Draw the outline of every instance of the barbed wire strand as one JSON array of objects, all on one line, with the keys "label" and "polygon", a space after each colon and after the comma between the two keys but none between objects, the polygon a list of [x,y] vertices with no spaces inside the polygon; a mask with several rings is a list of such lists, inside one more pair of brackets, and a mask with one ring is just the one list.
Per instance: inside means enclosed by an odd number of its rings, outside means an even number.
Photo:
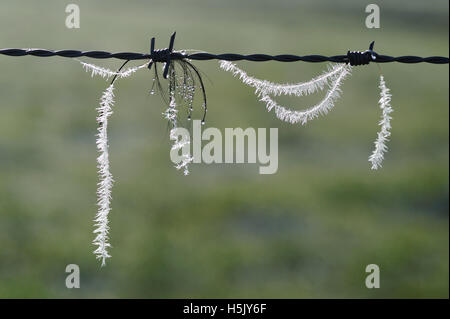
[{"label": "barbed wire strand", "polygon": [[[171,60],[186,59],[202,61],[211,60],[244,61],[264,62],[266,61],[295,62],[299,61],[316,63],[321,62],[350,63],[348,54],[344,55],[327,56],[321,55],[308,55],[302,56],[287,54],[278,55],[256,54],[251,54],[247,55],[234,53],[216,54],[205,52],[194,53],[192,54],[183,53],[183,51],[173,51],[168,54]],[[42,49],[10,49],[0,49],[0,54],[3,55],[17,57],[25,56],[46,57],[51,57],[56,56],[68,58],[73,58],[86,57],[96,59],[108,59],[113,58],[123,60],[141,60],[152,59],[153,55],[140,53],[126,52],[111,53],[104,51],[55,50],[57,51]],[[383,63],[395,62],[413,64],[417,63],[448,64],[450,58],[439,56],[422,57],[409,55],[395,57],[386,55],[377,54],[376,59],[370,62]]]}]

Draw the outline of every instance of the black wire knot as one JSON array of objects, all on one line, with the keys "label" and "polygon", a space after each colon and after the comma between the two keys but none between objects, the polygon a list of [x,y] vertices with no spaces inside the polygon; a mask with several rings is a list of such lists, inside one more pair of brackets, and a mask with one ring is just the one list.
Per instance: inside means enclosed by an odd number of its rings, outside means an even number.
[{"label": "black wire knot", "polygon": [[164,49],[155,50],[150,54],[152,62],[167,62],[170,58],[170,52],[168,48]]},{"label": "black wire knot", "polygon": [[348,51],[347,54],[348,63],[353,66],[364,65],[368,65],[371,61],[375,61],[377,57],[377,53],[373,51],[374,41],[370,43],[370,45],[368,50],[367,50],[363,52],[357,51]]},{"label": "black wire knot", "polygon": [[149,55],[151,60],[148,66],[150,70],[154,62],[161,62],[165,63],[163,74],[164,79],[167,79],[169,69],[171,60],[181,59],[186,58],[184,54],[180,52],[173,52],[174,43],[176,32],[174,32],[171,36],[169,43],[169,47],[164,49],[155,50],[155,40],[154,36],[151,40],[150,55]]}]

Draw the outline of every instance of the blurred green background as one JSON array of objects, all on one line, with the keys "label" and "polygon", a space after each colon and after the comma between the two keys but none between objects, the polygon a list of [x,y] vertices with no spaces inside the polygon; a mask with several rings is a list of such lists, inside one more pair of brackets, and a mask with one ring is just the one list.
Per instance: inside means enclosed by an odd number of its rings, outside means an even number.
[{"label": "blurred green background", "polygon": [[[255,97],[252,90],[227,73],[219,70],[217,61],[194,62],[206,75],[209,109],[207,127],[279,127],[279,169],[275,175],[258,175],[258,164],[191,165],[191,176],[185,177],[170,163],[167,125],[161,114],[165,107],[159,96],[147,94],[152,82],[152,73],[144,71],[117,83],[115,112],[110,121],[110,160],[115,181],[111,216],[112,257],[103,269],[92,253],[92,220],[96,212],[95,107],[107,84],[102,78],[91,78],[75,60],[60,58],[0,57],[0,298],[32,297],[59,298],[88,297],[164,298],[181,297],[358,298],[449,297],[449,94],[449,65],[389,63],[355,68],[352,76],[343,85],[344,94],[331,113],[304,126],[281,123]],[[0,47],[148,52],[150,37],[155,36],[157,48],[166,48],[170,34],[177,30],[176,49],[200,49],[217,53],[319,54],[330,55],[365,49],[373,39],[377,52],[390,55],[449,56],[448,1],[377,1],[381,9],[381,29],[366,29],[365,1],[236,1],[33,1],[1,0],[0,5]],[[392,139],[383,169],[371,172],[368,160],[378,128],[378,85],[380,69],[393,93]],[[258,77],[279,82],[297,82],[312,78],[327,66],[322,63],[239,62],[239,66]],[[365,266],[374,262],[381,267],[381,289],[365,288]],[[65,267],[72,262],[81,268],[81,289],[65,288]],[[67,29],[65,8],[71,2],[81,6],[81,29]],[[299,109],[321,98],[320,94],[313,98],[279,99]],[[117,69],[119,61],[89,60],[97,64]]]}]

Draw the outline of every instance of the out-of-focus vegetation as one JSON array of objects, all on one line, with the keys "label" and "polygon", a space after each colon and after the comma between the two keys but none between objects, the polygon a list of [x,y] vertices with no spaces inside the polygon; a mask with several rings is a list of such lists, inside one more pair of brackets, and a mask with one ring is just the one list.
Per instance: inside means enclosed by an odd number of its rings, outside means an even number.
[{"label": "out-of-focus vegetation", "polygon": [[[251,89],[218,68],[217,61],[194,63],[207,75],[208,125],[216,127],[279,127],[279,171],[273,175],[259,175],[257,165],[193,165],[188,178],[173,168],[170,161],[167,123],[161,118],[164,105],[158,96],[147,94],[152,82],[152,73],[144,71],[117,83],[115,112],[110,121],[110,158],[115,181],[111,219],[112,258],[102,270],[92,254],[92,220],[96,212],[95,106],[107,83],[85,73],[76,61],[60,58],[0,57],[0,297],[144,297],[264,297],[313,298],[448,297],[449,270],[449,107],[449,66],[424,64],[408,65],[396,63],[358,67],[343,86],[344,93],[332,113],[303,126],[282,124],[257,101]],[[158,48],[166,46],[171,32],[177,30],[176,48],[205,50],[215,52],[319,54],[332,55],[365,48],[374,39],[377,52],[392,55],[448,55],[448,1],[380,1],[381,29],[365,29],[364,1],[152,1],[77,1],[81,10],[81,29],[71,31],[65,27],[65,1],[1,1],[0,5],[0,47],[41,47],[45,48],[148,52],[150,37],[156,36]],[[381,70],[393,95],[392,139],[383,170],[372,172],[367,161],[378,129],[378,78]],[[241,63],[242,67],[260,78],[284,82],[305,81],[324,70],[325,64],[297,63]],[[366,264],[377,263],[381,269],[381,289],[365,289]],[[65,288],[65,267],[72,262],[81,267],[81,289]],[[282,100],[300,108],[320,98],[301,98]],[[120,61],[94,61],[98,64],[118,68]]]}]

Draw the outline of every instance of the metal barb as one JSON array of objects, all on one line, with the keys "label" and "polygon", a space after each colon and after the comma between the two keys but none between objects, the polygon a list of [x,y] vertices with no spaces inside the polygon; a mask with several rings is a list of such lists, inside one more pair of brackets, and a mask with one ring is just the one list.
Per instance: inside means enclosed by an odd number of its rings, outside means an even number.
[{"label": "metal barb", "polygon": [[176,32],[175,32],[170,36],[169,46],[168,48],[157,50],[155,50],[155,37],[151,38],[150,51],[150,58],[151,60],[148,66],[149,69],[151,69],[152,65],[157,62],[164,62],[165,64],[163,74],[163,79],[167,79],[169,69],[171,61],[171,57],[173,52],[175,36],[176,36]]},{"label": "metal barb", "polygon": [[163,75],[164,79],[167,79],[168,72],[171,60],[171,54],[173,50],[175,37],[176,36],[176,32],[175,32],[171,35],[170,39],[168,51],[167,56],[167,60],[164,68]]},{"label": "metal barb", "polygon": [[373,61],[375,61],[377,56],[377,53],[373,51],[373,49],[375,41],[372,41],[369,46],[369,49],[364,52],[365,53],[369,53],[372,60]]}]

